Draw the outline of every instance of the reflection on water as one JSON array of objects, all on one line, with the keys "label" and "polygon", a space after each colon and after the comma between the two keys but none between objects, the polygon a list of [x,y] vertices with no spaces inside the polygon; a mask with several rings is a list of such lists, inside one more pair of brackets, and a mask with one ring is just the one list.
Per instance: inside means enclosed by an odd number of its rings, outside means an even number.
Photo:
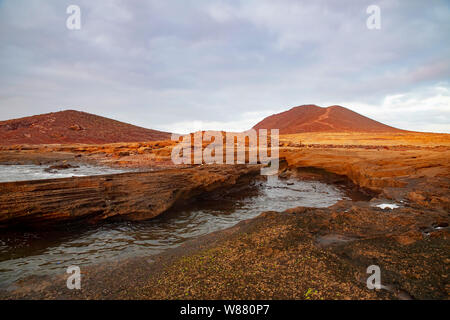
[{"label": "reflection on water", "polygon": [[24,181],[59,178],[64,178],[76,176],[86,176],[121,173],[132,170],[127,170],[96,166],[83,164],[78,166],[61,170],[47,170],[51,172],[44,171],[49,168],[48,166],[34,165],[0,165],[0,182]]},{"label": "reflection on water", "polygon": [[106,223],[81,230],[33,233],[27,232],[3,233],[0,237],[0,284],[4,285],[23,277],[34,274],[64,273],[66,268],[71,265],[81,266],[105,261],[130,257],[156,254],[180,244],[189,239],[232,226],[240,221],[254,217],[265,211],[280,211],[298,206],[321,207],[328,207],[344,197],[342,192],[333,186],[315,181],[279,180],[277,181],[259,181],[241,190],[231,193],[200,200],[193,204],[172,210],[154,219],[142,222],[122,222]]}]

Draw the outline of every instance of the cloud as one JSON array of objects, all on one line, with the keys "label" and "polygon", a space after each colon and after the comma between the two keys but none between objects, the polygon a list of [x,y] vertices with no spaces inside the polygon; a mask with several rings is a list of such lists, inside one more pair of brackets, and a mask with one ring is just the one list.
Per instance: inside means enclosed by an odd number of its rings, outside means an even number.
[{"label": "cloud", "polygon": [[170,132],[181,134],[186,134],[192,132],[203,130],[220,131],[241,132],[249,129],[264,118],[276,112],[275,110],[267,110],[263,112],[246,112],[241,115],[238,115],[234,120],[230,121],[201,121],[197,120],[191,121],[183,121],[174,123],[164,128]]},{"label": "cloud", "polygon": [[343,101],[340,105],[346,105],[358,112],[389,125],[400,128],[416,131],[450,133],[450,87],[447,83],[439,85],[422,88],[418,88],[412,91],[386,96],[381,103],[374,105],[351,101]]},{"label": "cloud", "polygon": [[[366,8],[373,2],[356,0],[331,1],[267,0],[156,1],[121,0],[99,1],[78,0],[82,15],[82,30],[70,31],[65,27],[66,8],[72,1],[60,0],[36,1],[28,0],[0,1],[0,119],[4,119],[73,108],[107,116],[142,126],[179,132],[197,129],[249,127],[260,120],[247,115],[266,115],[298,105],[312,103],[320,105],[338,104],[363,110],[366,115],[375,115],[408,129],[422,127],[426,130],[446,130],[447,113],[442,110],[450,107],[437,88],[449,90],[450,62],[450,46],[448,42],[450,11],[448,2],[435,0],[427,2],[383,0],[377,1],[381,9],[382,30],[368,30],[366,26]],[[441,115],[429,116],[431,104],[438,105]],[[397,111],[407,105],[414,110],[406,117]],[[377,110],[382,110],[390,116],[381,117]],[[402,93],[408,99],[394,98]]]}]

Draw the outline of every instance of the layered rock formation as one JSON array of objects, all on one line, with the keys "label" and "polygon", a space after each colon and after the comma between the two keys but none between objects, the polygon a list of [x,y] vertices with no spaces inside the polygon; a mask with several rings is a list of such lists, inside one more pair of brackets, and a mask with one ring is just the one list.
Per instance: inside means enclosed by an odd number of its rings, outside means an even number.
[{"label": "layered rock formation", "polygon": [[[447,266],[450,260],[448,212],[441,207],[432,208],[416,206],[406,203],[394,210],[378,208],[369,202],[353,202],[344,200],[329,208],[294,208],[281,212],[264,212],[259,217],[241,222],[233,227],[192,240],[179,247],[158,255],[83,267],[83,290],[67,290],[66,285],[67,275],[28,278],[19,283],[10,291],[0,291],[0,299],[318,299],[446,299],[449,292],[447,282]],[[382,290],[369,290],[365,284],[368,277],[367,268],[372,264],[381,268]]]},{"label": "layered rock formation", "polygon": [[[94,299],[240,299],[244,298],[267,299],[447,299],[449,292],[447,281],[450,241],[449,215],[450,209],[450,135],[404,133],[384,134],[326,136],[322,142],[318,136],[290,135],[281,137],[280,156],[286,160],[281,176],[296,176],[307,179],[334,174],[339,175],[328,182],[339,183],[347,177],[359,186],[374,191],[372,200],[352,201],[344,200],[329,208],[293,208],[284,212],[265,212],[255,219],[244,221],[233,227],[189,242],[164,254],[83,268],[83,290],[65,290],[67,275],[25,279],[11,291],[0,291],[0,299],[22,298],[31,299],[53,298]],[[0,184],[0,217],[4,226],[16,223],[68,222],[78,218],[92,222],[108,218],[144,219],[156,215],[172,205],[220,187],[232,187],[243,177],[259,174],[259,168],[224,166],[201,166],[157,172],[5,184]],[[37,161],[41,158],[87,159],[124,166],[152,166],[155,160],[169,160],[173,142],[153,144],[122,144],[102,146],[9,147],[0,152],[0,161]],[[366,284],[368,265],[377,265],[381,268],[383,290],[368,290]],[[394,203],[399,207],[393,210],[376,207],[383,203]]]},{"label": "layered rock formation", "polygon": [[17,182],[5,183],[0,183],[0,227],[57,225],[62,223],[91,222],[112,218],[117,218],[135,220],[142,220],[152,218],[162,213],[174,205],[219,188],[228,188],[233,186],[241,179],[259,174],[259,166],[223,166],[198,167],[182,169],[165,170],[153,172],[140,172],[111,175]]}]

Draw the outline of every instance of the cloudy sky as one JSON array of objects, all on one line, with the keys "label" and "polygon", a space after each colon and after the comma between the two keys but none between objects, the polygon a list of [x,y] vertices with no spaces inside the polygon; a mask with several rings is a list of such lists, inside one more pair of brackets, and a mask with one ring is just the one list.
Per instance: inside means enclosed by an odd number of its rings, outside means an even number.
[{"label": "cloudy sky", "polygon": [[[392,126],[419,131],[450,132],[450,1],[378,0],[303,1],[297,0],[148,0],[0,0],[0,120],[69,109],[76,109],[151,128],[181,133],[203,129],[246,130],[266,116],[301,104],[341,105]],[[81,8],[81,30],[70,30],[66,27],[67,7],[73,4]],[[379,5],[381,12],[381,29],[368,30],[366,8],[372,4]]]}]

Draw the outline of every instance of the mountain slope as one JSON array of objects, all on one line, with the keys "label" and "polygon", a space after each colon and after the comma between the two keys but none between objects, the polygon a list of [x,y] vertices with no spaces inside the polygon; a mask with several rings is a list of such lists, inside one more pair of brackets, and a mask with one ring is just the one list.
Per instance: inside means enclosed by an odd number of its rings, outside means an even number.
[{"label": "mountain slope", "polygon": [[161,140],[170,139],[169,133],[139,127],[118,121],[88,113],[72,110],[67,110],[58,112],[38,115],[22,118],[3,121],[0,121],[0,145],[25,144],[58,144],[87,143],[98,144],[102,143],[129,142]]},{"label": "mountain slope", "polygon": [[398,132],[403,130],[388,126],[359,114],[346,108],[339,106],[332,106],[324,108],[314,105],[304,105],[290,109],[290,110],[267,117],[254,126],[253,129],[279,129],[281,134],[291,134],[307,132]]}]

